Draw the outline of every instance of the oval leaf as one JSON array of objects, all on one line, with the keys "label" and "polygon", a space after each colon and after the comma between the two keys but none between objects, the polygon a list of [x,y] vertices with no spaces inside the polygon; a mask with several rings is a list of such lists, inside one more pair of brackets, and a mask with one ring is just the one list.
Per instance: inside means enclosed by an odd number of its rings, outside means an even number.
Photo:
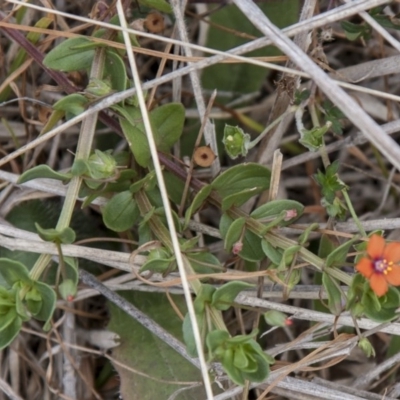
[{"label": "oval leaf", "polygon": [[356,235],[355,237],[347,242],[344,243],[338,247],[327,256],[326,261],[326,267],[330,267],[341,266],[346,260],[349,250],[352,245],[358,238]]},{"label": "oval leaf", "polygon": [[211,305],[220,310],[226,310],[231,307],[232,304],[237,295],[243,290],[254,287],[254,285],[245,282],[237,281],[232,281],[225,284],[221,287],[216,290],[213,294]]},{"label": "oval leaf", "polygon": [[71,174],[60,173],[53,170],[47,165],[39,165],[32,168],[22,174],[16,183],[20,184],[24,183],[33,179],[41,178],[45,178],[54,179],[62,181],[66,181],[71,179]]},{"label": "oval leaf", "polygon": [[136,201],[132,198],[132,194],[128,191],[124,191],[114,196],[106,205],[103,209],[103,220],[106,226],[110,229],[117,232],[121,232],[130,229],[137,220],[140,214]]},{"label": "oval leaf", "polygon": [[64,97],[58,101],[53,105],[53,110],[63,111],[72,114],[76,116],[85,111],[87,105],[89,101],[86,97],[82,95],[77,93],[73,93]]},{"label": "oval leaf", "polygon": [[8,346],[14,339],[18,334],[20,330],[22,325],[22,321],[20,317],[16,317],[12,322],[11,324],[7,326],[7,328],[1,331],[0,340],[0,350],[1,350]]},{"label": "oval leaf", "polygon": [[212,186],[210,185],[206,185],[197,193],[190,206],[187,210],[185,216],[185,226],[187,226],[191,217],[202,205],[210,194],[212,190]]},{"label": "oval leaf", "polygon": [[[270,176],[271,174],[269,169],[258,164],[252,163],[248,163],[246,164],[241,164],[230,168],[215,179],[212,183],[212,187],[216,190],[223,200],[229,196],[230,196],[240,193],[240,198],[234,200],[235,205],[240,205],[255,195],[269,188],[270,182]],[[247,195],[244,191],[248,191]]]},{"label": "oval leaf", "polygon": [[196,253],[188,252],[186,256],[195,272],[200,274],[215,273],[217,269],[221,269],[221,265],[217,257],[212,254],[208,252],[200,252]]},{"label": "oval leaf", "polygon": [[35,318],[41,321],[45,321],[44,330],[50,329],[50,321],[52,317],[53,313],[55,309],[57,297],[55,291],[48,285],[42,282],[36,281],[33,287],[40,293],[42,300],[42,306],[39,312],[35,316]]},{"label": "oval leaf", "polygon": [[301,216],[304,210],[304,206],[300,203],[296,201],[290,200],[275,200],[267,203],[259,207],[250,214],[254,219],[264,220],[268,222],[280,216],[282,212],[287,212],[287,218],[285,218],[278,224],[281,226],[285,226],[290,224],[299,217]]},{"label": "oval leaf", "polygon": [[185,117],[185,109],[181,103],[168,103],[153,110],[150,114],[150,119],[154,130],[153,132],[155,141],[158,149],[164,152],[169,152],[171,147],[176,143],[182,134]]},{"label": "oval leaf", "polygon": [[2,276],[9,286],[13,286],[13,284],[20,281],[26,283],[31,281],[29,276],[29,272],[25,265],[19,262],[10,259],[4,258],[0,258],[0,275]]},{"label": "oval leaf", "polygon": [[42,240],[50,242],[69,244],[73,243],[75,241],[76,235],[72,228],[68,227],[62,230],[58,230],[50,228],[51,229],[45,229],[41,227],[38,223],[35,223],[35,226],[39,235]]},{"label": "oval leaf", "polygon": [[227,231],[224,243],[224,247],[226,251],[231,251],[232,248],[235,243],[236,242],[242,237],[244,237],[244,228],[246,221],[245,217],[241,217],[232,222]]},{"label": "oval leaf", "polygon": [[145,167],[149,165],[151,157],[148,143],[146,135],[144,131],[143,124],[132,125],[127,119],[120,118],[120,124],[135,159],[140,166]]},{"label": "oval leaf", "polygon": [[127,78],[126,70],[125,65],[122,59],[116,52],[112,51],[107,51],[106,54],[104,77],[106,78],[110,78],[112,89],[118,91],[122,91],[126,90]]},{"label": "oval leaf", "polygon": [[85,46],[95,44],[91,40],[85,37],[74,37],[66,40],[49,52],[43,60],[43,64],[47,67],[55,70],[66,71],[75,71],[90,68],[93,60],[95,50],[92,46],[86,47]]}]

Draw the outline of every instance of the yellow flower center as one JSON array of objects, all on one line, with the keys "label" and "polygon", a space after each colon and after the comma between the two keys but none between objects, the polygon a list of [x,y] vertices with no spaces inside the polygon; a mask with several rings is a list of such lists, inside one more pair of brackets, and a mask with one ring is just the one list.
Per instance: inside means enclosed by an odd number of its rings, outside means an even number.
[{"label": "yellow flower center", "polygon": [[375,272],[385,274],[383,275],[387,275],[392,269],[393,261],[388,261],[385,259],[377,259],[373,261],[373,267]]}]

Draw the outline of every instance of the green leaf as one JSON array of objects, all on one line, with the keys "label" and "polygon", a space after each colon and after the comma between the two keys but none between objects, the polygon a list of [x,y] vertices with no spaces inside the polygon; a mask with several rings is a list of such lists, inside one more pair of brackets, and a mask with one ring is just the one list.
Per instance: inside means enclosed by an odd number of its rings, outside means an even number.
[{"label": "green leaf", "polygon": [[300,132],[301,136],[299,142],[310,151],[314,152],[320,149],[323,144],[323,138],[325,134],[330,128],[331,124],[330,123],[320,127],[315,127],[310,130],[305,130],[305,129]]},{"label": "green leaf", "polygon": [[213,294],[216,290],[215,287],[209,284],[202,284],[201,288],[200,289],[194,302],[194,306],[196,313],[200,314],[204,312],[206,305],[211,304]]},{"label": "green leaf", "polygon": [[75,116],[80,114],[85,111],[88,105],[89,101],[86,97],[78,93],[74,93],[69,95],[65,96],[56,102],[53,106],[53,110],[63,111],[71,114]]},{"label": "green leaf", "polygon": [[79,159],[75,159],[71,169],[71,172],[73,176],[82,176],[88,173],[89,169],[89,167],[87,161],[88,160]]},{"label": "green leaf", "polygon": [[231,159],[235,159],[239,156],[246,156],[248,152],[248,147],[251,139],[250,135],[244,132],[240,127],[236,127],[232,126],[226,124],[224,130],[224,135],[222,141],[225,147],[227,153]]},{"label": "green leaf", "polygon": [[242,217],[233,221],[229,227],[225,236],[224,245],[224,249],[229,252],[231,251],[234,244],[240,239],[244,237],[246,218]]},{"label": "green leaf", "polygon": [[[261,238],[252,232],[246,229],[243,239],[243,245],[239,255],[242,259],[249,261],[259,261],[265,257],[261,244]],[[233,221],[225,212],[220,219],[220,227],[221,237],[225,238],[229,229],[229,228]]]},{"label": "green leaf", "polygon": [[18,317],[19,316],[15,317],[11,324],[8,325],[5,329],[1,331],[0,338],[0,350],[1,350],[8,346],[14,339],[19,333],[22,326],[22,320]]},{"label": "green leaf", "polygon": [[326,168],[325,174],[319,170],[318,173],[313,177],[316,181],[321,187],[321,192],[328,202],[332,204],[334,201],[336,196],[336,192],[346,188],[346,185],[342,182],[337,173],[339,166],[338,160],[337,160]]},{"label": "green leaf", "polygon": [[133,125],[127,120],[120,118],[121,127],[132,152],[138,164],[143,167],[147,167],[149,165],[151,157],[146,135],[144,131],[143,124],[140,123]]},{"label": "green leaf", "polygon": [[288,319],[287,315],[279,311],[275,310],[269,310],[263,314],[265,320],[268,325],[273,326],[283,327],[287,326],[287,323]]},{"label": "green leaf", "polygon": [[348,40],[353,41],[359,38],[369,39],[370,34],[371,32],[371,28],[367,25],[363,23],[364,24],[355,24],[348,21],[343,20],[342,22],[341,20],[341,26],[344,31],[346,36]]},{"label": "green leaf", "polygon": [[57,297],[55,291],[48,285],[37,280],[34,284],[34,288],[40,293],[42,300],[42,306],[39,312],[35,316],[35,318],[41,321],[45,321],[43,329],[48,330],[51,328],[50,321],[53,315],[56,305]]},{"label": "green leaf", "polygon": [[31,282],[28,269],[22,263],[5,258],[0,258],[0,274],[11,288],[16,282],[22,282],[27,283]]},{"label": "green leaf", "polygon": [[211,305],[217,309],[224,311],[230,308],[233,302],[237,296],[241,291],[247,289],[252,288],[255,286],[246,282],[236,281],[232,281],[225,284],[219,288],[213,293]]},{"label": "green leaf", "polygon": [[284,250],[282,258],[280,263],[278,267],[279,270],[286,270],[286,267],[292,263],[294,255],[297,254],[301,247],[300,245],[294,245],[290,247],[289,247]]},{"label": "green leaf", "polygon": [[174,262],[173,258],[164,259],[160,258],[158,259],[154,259],[147,261],[141,266],[140,271],[141,272],[147,271],[151,271],[155,273],[165,273],[165,272],[170,270],[172,262]]},{"label": "green leaf", "polygon": [[153,110],[150,114],[151,123],[154,128],[154,136],[157,147],[158,150],[169,153],[170,149],[179,139],[182,133],[185,119],[185,107],[180,103],[168,103]]},{"label": "green leaf", "polygon": [[389,309],[382,309],[378,311],[375,309],[370,309],[366,307],[365,306],[364,311],[364,312],[367,317],[373,321],[380,323],[388,322],[393,320],[399,317],[399,314],[400,313],[396,312],[397,308]]},{"label": "green leaf", "polygon": [[110,229],[117,232],[122,232],[127,230],[132,227],[139,217],[140,213],[136,201],[134,200],[130,191],[125,191],[115,195],[111,200],[107,202],[107,203],[103,209],[103,220],[106,226]]},{"label": "green leaf", "polygon": [[209,332],[206,339],[207,346],[211,354],[215,353],[215,351],[225,343],[230,337],[229,333],[225,330],[214,330],[210,332]]},{"label": "green leaf", "polygon": [[271,357],[263,352],[261,346],[252,338],[257,335],[257,330],[248,335],[240,335],[230,338],[228,332],[223,330],[214,330],[208,334],[206,340],[208,348],[212,356],[220,360],[225,370],[228,374],[231,380],[240,385],[244,385],[246,379],[256,382],[263,380],[269,375],[269,365],[275,361]]},{"label": "green leaf", "polygon": [[172,8],[170,4],[165,0],[139,0],[140,4],[151,9],[155,9],[161,12],[166,13],[172,13]]},{"label": "green leaf", "polygon": [[273,264],[278,265],[279,265],[282,259],[282,251],[272,246],[267,240],[263,239],[262,238],[261,245],[263,250],[266,256],[270,259]]},{"label": "green leaf", "polygon": [[192,203],[187,210],[185,214],[185,226],[186,228],[192,215],[197,212],[202,205],[210,194],[212,190],[212,186],[210,185],[204,185],[196,195],[192,202]]},{"label": "green leaf", "polygon": [[240,193],[240,198],[235,200],[234,205],[239,206],[255,195],[260,193],[269,188],[271,174],[269,169],[258,164],[250,163],[233,166],[225,171],[212,182],[212,186],[222,198],[223,200],[233,195]]},{"label": "green leaf", "polygon": [[221,362],[230,379],[235,383],[238,385],[244,386],[245,382],[245,379],[243,375],[243,371],[242,371],[234,365],[234,361],[235,353],[233,349],[232,348],[228,348],[220,355]]},{"label": "green leaf", "polygon": [[327,213],[330,217],[335,218],[341,220],[345,219],[347,210],[347,208],[345,204],[339,197],[335,197],[332,203],[328,202],[324,196],[321,200],[321,205],[326,208]]},{"label": "green leaf", "polygon": [[[193,357],[198,357],[197,350],[195,340],[192,327],[191,321],[188,312],[185,316],[182,327],[183,337],[186,347],[188,354]],[[197,322],[201,338],[204,340],[206,333],[205,314],[201,312],[200,314],[196,314]]]},{"label": "green leaf", "polygon": [[77,285],[73,280],[69,279],[66,279],[62,281],[62,282],[58,287],[59,295],[60,293],[61,298],[67,301],[71,301],[72,298],[74,298],[77,292]]},{"label": "green leaf", "polygon": [[104,76],[110,79],[111,83],[112,89],[118,91],[118,92],[126,90],[127,82],[127,75],[125,65],[122,59],[115,51],[107,49],[106,54],[106,58],[104,68]]},{"label": "green leaf", "polygon": [[365,309],[369,311],[373,310],[379,312],[382,310],[382,305],[380,300],[378,297],[372,290],[369,286],[369,282],[368,281],[364,279],[364,291],[361,300],[361,302]]},{"label": "green leaf", "polygon": [[297,90],[295,91],[294,100],[294,104],[298,106],[304,101],[308,99],[310,96],[311,92],[307,89],[302,89],[304,90]]},{"label": "green leaf", "polygon": [[0,316],[0,336],[2,335],[2,331],[4,331],[7,327],[11,325],[17,316],[17,311],[16,313],[15,307],[9,307],[8,311],[5,313],[1,313]]},{"label": "green leaf", "polygon": [[67,181],[71,179],[71,174],[64,173],[60,173],[53,170],[47,165],[39,165],[24,172],[19,178],[17,182],[19,184],[24,183],[33,179],[41,178],[45,178],[54,179],[62,181]]},{"label": "green leaf", "polygon": [[265,380],[268,376],[270,372],[269,364],[270,363],[266,362],[265,357],[262,356],[258,354],[256,354],[255,356],[254,354],[255,362],[256,366],[257,364],[257,369],[253,372],[245,372],[245,370],[242,374],[244,378],[245,379],[250,381],[251,382],[261,382]]},{"label": "green leaf", "polygon": [[265,258],[265,256],[261,244],[261,238],[254,233],[248,230],[246,230],[244,237],[242,250],[238,255],[245,260],[250,261],[259,261]]},{"label": "green leaf", "polygon": [[[120,345],[113,350],[113,358],[117,361],[114,365],[120,376],[120,393],[123,398],[144,400],[167,399],[180,388],[188,387],[177,383],[188,381],[201,381],[200,371],[186,360],[163,341],[151,333],[138,322],[128,315],[114,304],[109,304],[111,319],[107,328],[120,336]],[[156,293],[132,292],[124,292],[123,296],[179,340],[182,340],[182,322],[171,307],[165,295]],[[196,386],[196,388],[184,390],[179,396],[179,400],[202,400],[206,397],[203,387]],[[186,308],[183,296],[172,296],[174,302],[186,315]],[[139,379],[133,379],[135,375],[124,366],[151,376],[151,379],[141,375]],[[165,380],[156,384],[153,378]],[[218,394],[219,390],[213,386],[213,392]],[[170,384],[164,381],[172,381]]]},{"label": "green leaf", "polygon": [[308,240],[310,234],[314,231],[320,228],[318,223],[311,223],[311,224],[307,226],[307,227],[299,237],[298,239],[298,243],[301,245],[305,245]]},{"label": "green leaf", "polygon": [[338,247],[327,256],[325,263],[326,267],[335,267],[340,266],[345,262],[349,252],[350,248],[353,244],[355,241],[359,239],[357,236],[350,240],[344,243]]},{"label": "green leaf", "polygon": [[[183,105],[179,103],[169,103],[153,110],[150,114],[150,119],[157,148],[161,151],[165,152],[169,152],[172,145],[178,140],[182,133],[185,116],[185,111]],[[123,107],[117,106],[112,107],[116,110],[126,119],[120,118],[121,126],[137,162],[143,167],[147,167],[150,162],[150,152],[143,122],[141,116],[140,111],[134,107],[127,106]]]},{"label": "green leaf", "polygon": [[68,227],[61,230],[51,229],[45,229],[41,227],[38,223],[34,223],[37,230],[38,234],[42,240],[50,242],[61,243],[66,244],[70,244],[74,242],[76,238],[76,235],[72,228]]},{"label": "green leaf", "polygon": [[249,361],[247,357],[243,347],[241,346],[240,345],[236,351],[235,351],[233,359],[233,364],[236,368],[240,369],[244,369],[248,367]]},{"label": "green leaf", "polygon": [[366,338],[361,338],[359,342],[358,341],[358,346],[364,353],[367,357],[375,357],[376,354],[373,346],[370,341]]},{"label": "green leaf", "polygon": [[331,313],[336,316],[339,316],[343,310],[342,299],[342,292],[339,288],[339,284],[337,280],[333,278],[326,273],[322,273],[322,282],[328,296],[328,306]]},{"label": "green leaf", "polygon": [[246,189],[236,193],[230,195],[224,198],[222,201],[221,207],[222,211],[227,211],[230,207],[235,206],[239,207],[239,206],[243,204],[250,198],[259,193],[257,188],[252,188],[250,189]]},{"label": "green leaf", "polygon": [[76,286],[77,284],[79,279],[78,266],[78,259],[71,257],[65,257],[64,255],[65,271],[65,279],[73,280],[72,281]]},{"label": "green leaf", "polygon": [[290,225],[292,223],[301,216],[304,210],[304,206],[300,203],[296,201],[292,200],[273,200],[259,207],[250,214],[254,218],[260,220],[260,222],[268,222],[280,217],[282,213],[285,215],[279,225],[282,226]]},{"label": "green leaf", "polygon": [[393,17],[389,15],[383,13],[380,15],[378,14],[372,15],[375,20],[382,26],[386,28],[400,30],[400,25],[399,20],[397,15]]},{"label": "green leaf", "polygon": [[172,173],[168,171],[163,171],[163,174],[169,198],[172,202],[176,204],[180,204],[183,197],[184,190],[185,186],[185,183]]},{"label": "green leaf", "polygon": [[42,307],[43,303],[40,293],[35,289],[37,288],[32,287],[26,295],[24,300],[27,308],[30,314],[34,316],[38,314],[40,311]]},{"label": "green leaf", "polygon": [[50,51],[43,60],[43,64],[47,67],[55,70],[64,71],[76,71],[90,68],[93,61],[94,53],[95,49],[92,47],[95,43],[86,37],[74,37],[66,40]]},{"label": "green leaf", "polygon": [[330,121],[331,125],[331,130],[335,133],[339,135],[343,134],[342,124],[341,124],[340,120],[345,118],[345,116],[339,108],[334,105],[334,104],[327,100],[323,102],[322,107],[323,105],[323,110],[325,113],[325,121]]},{"label": "green leaf", "polygon": [[205,251],[206,252],[196,252],[198,253],[190,252],[186,253],[186,257],[189,261],[192,267],[196,273],[203,274],[214,273],[218,270],[221,270],[222,267],[219,259],[209,252]]},{"label": "green leaf", "polygon": [[396,308],[399,306],[400,302],[400,293],[398,289],[390,285],[388,291],[384,297],[379,298],[381,302],[383,308]]}]

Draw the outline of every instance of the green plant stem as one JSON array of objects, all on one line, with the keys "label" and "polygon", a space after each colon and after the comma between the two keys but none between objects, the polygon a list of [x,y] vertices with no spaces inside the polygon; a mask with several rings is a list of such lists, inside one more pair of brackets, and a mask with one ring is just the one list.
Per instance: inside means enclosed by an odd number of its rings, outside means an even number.
[{"label": "green plant stem", "polygon": [[366,232],[359,219],[354,209],[351,201],[348,195],[348,193],[346,189],[344,189],[343,188],[342,193],[344,197],[348,208],[359,230],[361,234],[365,237],[367,236]]},{"label": "green plant stem", "polygon": [[[153,215],[149,218],[148,223],[152,232],[163,245],[167,247],[170,252],[173,253],[173,249],[169,231],[158,216]],[[135,194],[135,199],[137,202],[142,217],[145,217],[153,208],[146,194],[143,190],[141,190]],[[216,310],[212,307],[208,307],[208,314],[211,318],[213,323],[218,329],[227,330],[220,311]],[[182,257],[186,272],[188,276],[193,276],[196,274],[184,253]],[[196,295],[199,293],[202,285],[199,279],[192,279],[188,282]]]},{"label": "green plant stem", "polygon": [[[70,182],[56,228],[58,230],[62,230],[69,226],[78,196],[82,181],[82,177],[73,177]],[[81,159],[85,160],[89,157],[95,132],[98,114],[94,113],[82,121],[75,159]],[[105,52],[104,48],[96,49],[90,75],[91,78],[101,79],[103,74],[105,59]],[[34,280],[38,280],[47,266],[51,259],[51,255],[46,254],[42,254],[38,259],[30,272],[30,277]]]},{"label": "green plant stem", "polygon": [[[234,219],[242,217],[247,217],[246,224],[249,230],[261,237],[264,237],[272,246],[284,249],[298,245],[298,243],[292,240],[273,232],[262,233],[265,231],[265,225],[252,218],[248,217],[248,215],[238,208],[232,207],[228,212],[230,217]],[[298,255],[306,262],[312,265],[321,272],[325,272],[347,285],[351,285],[352,278],[346,273],[336,268],[325,268],[325,261],[308,250],[302,247],[298,252]]]}]

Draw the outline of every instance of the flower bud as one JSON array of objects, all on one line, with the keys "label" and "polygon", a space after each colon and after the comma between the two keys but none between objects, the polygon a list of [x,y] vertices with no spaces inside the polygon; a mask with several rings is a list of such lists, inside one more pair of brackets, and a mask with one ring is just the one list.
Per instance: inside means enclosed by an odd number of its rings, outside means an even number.
[{"label": "flower bud", "polygon": [[370,342],[367,338],[362,338],[358,343],[358,347],[365,353],[367,357],[373,357],[375,356],[375,352],[374,348]]},{"label": "flower bud", "polygon": [[274,310],[270,310],[265,313],[264,314],[265,321],[269,324],[268,325],[281,327],[288,326],[292,325],[292,321],[287,317],[287,315],[279,311]]}]

